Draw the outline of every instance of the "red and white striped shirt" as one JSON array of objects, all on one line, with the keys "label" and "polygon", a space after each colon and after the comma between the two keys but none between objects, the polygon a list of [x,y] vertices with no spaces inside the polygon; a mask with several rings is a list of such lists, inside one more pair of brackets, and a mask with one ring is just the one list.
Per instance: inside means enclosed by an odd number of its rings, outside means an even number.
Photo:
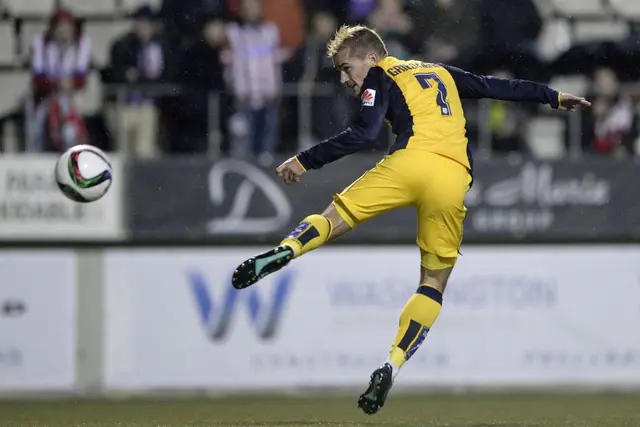
[{"label": "red and white striped shirt", "polygon": [[42,92],[48,92],[54,89],[61,78],[72,78],[76,89],[82,88],[85,84],[91,60],[91,41],[88,37],[83,35],[65,48],[54,41],[46,38],[44,33],[35,36],[32,42],[32,48],[31,69],[36,87]]}]

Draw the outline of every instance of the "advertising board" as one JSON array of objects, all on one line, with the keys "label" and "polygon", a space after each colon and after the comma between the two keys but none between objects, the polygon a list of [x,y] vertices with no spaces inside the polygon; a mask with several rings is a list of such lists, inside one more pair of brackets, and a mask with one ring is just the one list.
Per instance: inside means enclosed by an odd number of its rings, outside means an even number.
[{"label": "advertising board", "polygon": [[115,240],[123,237],[121,200],[123,183],[125,179],[121,165],[117,158],[111,158],[114,178],[108,193],[100,200],[90,203],[77,203],[66,198],[58,188],[55,180],[54,169],[58,156],[54,154],[21,154],[0,156],[0,239],[17,241],[28,240]]},{"label": "advertising board", "polygon": [[[292,262],[287,268],[240,292],[230,286],[230,276],[239,262],[262,248],[182,250],[124,250],[107,252],[105,264],[106,331],[105,382],[110,389],[179,388],[248,389],[283,387],[366,386],[370,372],[384,361],[397,329],[399,313],[417,286],[418,251],[409,248],[387,247],[371,248],[351,247],[347,248],[323,248]],[[421,347],[398,376],[398,384],[420,386],[631,385],[640,385],[640,336],[634,330],[640,322],[640,249],[633,247],[541,247],[465,248],[445,294],[442,313]]]},{"label": "advertising board", "polygon": [[75,386],[76,370],[76,269],[75,257],[72,252],[54,251],[0,251],[0,328],[0,391],[70,390]]}]

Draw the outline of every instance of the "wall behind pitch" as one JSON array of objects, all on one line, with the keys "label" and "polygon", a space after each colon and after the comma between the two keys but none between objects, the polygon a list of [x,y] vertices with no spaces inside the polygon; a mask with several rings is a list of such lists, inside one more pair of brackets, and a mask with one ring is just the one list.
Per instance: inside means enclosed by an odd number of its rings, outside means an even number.
[{"label": "wall behind pitch", "polygon": [[0,392],[11,391],[70,390],[75,387],[76,372],[76,259],[72,251],[0,251]]},{"label": "wall behind pitch", "polygon": [[[334,195],[350,184],[380,159],[380,154],[372,153],[346,157],[324,167],[314,179],[307,179],[302,186],[283,186],[271,167],[265,167],[253,162],[231,158],[213,159],[206,157],[134,160],[128,162],[129,186],[125,196],[129,211],[126,219],[134,241],[192,241],[217,243],[224,239],[243,246],[248,242],[259,244],[278,240],[297,226],[299,221],[310,213],[323,211]],[[469,209],[465,225],[465,242],[566,242],[602,241],[613,242],[640,241],[640,226],[636,212],[640,211],[636,197],[632,197],[640,170],[640,164],[631,159],[621,161],[599,156],[585,156],[577,160],[537,161],[509,158],[477,159],[474,163],[474,184],[464,201]],[[343,242],[367,244],[372,242],[414,244],[416,223],[415,209],[408,207],[390,212],[360,226],[339,240]]]},{"label": "wall behind pitch", "polygon": [[124,172],[123,161],[115,155],[110,155],[114,178],[111,187],[104,197],[94,203],[77,203],[66,198],[57,187],[54,170],[59,156],[55,154],[5,154],[0,156],[0,239],[7,241],[29,241],[37,243],[45,241],[121,241],[127,233],[123,226],[123,196],[126,178]]},{"label": "wall behind pitch", "polygon": [[[293,262],[290,266],[242,292],[231,289],[230,276],[238,263],[262,248],[158,250],[131,249],[107,251],[105,258],[105,338],[104,379],[108,389],[207,388],[219,390],[330,386],[366,386],[369,373],[384,360],[395,334],[399,312],[416,287],[419,256],[415,248],[386,248],[326,247]],[[398,376],[398,384],[420,386],[476,386],[579,385],[608,386],[640,385],[640,256],[640,248],[629,246],[589,247],[541,246],[533,247],[465,247],[446,294],[442,314],[424,344]]]}]

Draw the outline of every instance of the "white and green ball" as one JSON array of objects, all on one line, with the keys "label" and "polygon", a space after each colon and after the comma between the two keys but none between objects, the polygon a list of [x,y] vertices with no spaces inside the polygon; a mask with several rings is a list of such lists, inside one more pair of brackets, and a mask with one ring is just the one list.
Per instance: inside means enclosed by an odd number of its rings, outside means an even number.
[{"label": "white and green ball", "polygon": [[77,145],[70,148],[59,157],[55,169],[55,176],[58,186],[64,195],[74,201],[84,203],[97,201],[106,194],[112,183],[112,168],[109,158],[101,149],[88,145]]}]

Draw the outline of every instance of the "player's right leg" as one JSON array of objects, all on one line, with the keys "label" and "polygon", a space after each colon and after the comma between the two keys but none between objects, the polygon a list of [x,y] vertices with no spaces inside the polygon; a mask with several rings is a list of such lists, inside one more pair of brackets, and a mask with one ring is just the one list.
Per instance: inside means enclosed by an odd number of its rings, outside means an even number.
[{"label": "player's right leg", "polygon": [[382,160],[339,194],[335,195],[333,202],[322,215],[309,215],[288,235],[283,239],[279,245],[242,263],[235,271],[232,280],[233,286],[238,289],[246,288],[267,275],[279,270],[285,266],[292,260],[321,246],[331,239],[339,237],[351,229],[383,212],[410,204],[409,193],[400,179],[405,158],[391,155]]},{"label": "player's right leg", "polygon": [[352,228],[343,220],[333,203],[321,214],[314,214],[307,217],[288,235],[276,247],[250,258],[238,266],[232,277],[232,284],[237,289],[243,289],[255,283],[264,277],[283,268],[292,260],[322,245],[330,239],[339,237]]}]

